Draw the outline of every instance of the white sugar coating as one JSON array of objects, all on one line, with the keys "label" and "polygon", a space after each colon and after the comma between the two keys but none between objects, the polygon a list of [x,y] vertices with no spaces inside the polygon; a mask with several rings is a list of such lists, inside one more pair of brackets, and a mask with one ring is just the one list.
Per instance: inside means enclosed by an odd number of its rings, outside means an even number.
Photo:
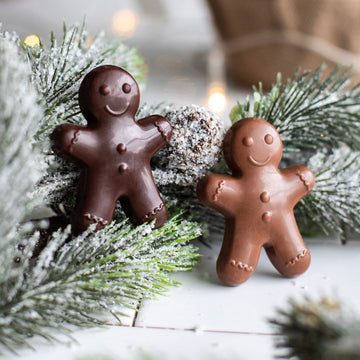
[{"label": "white sugar coating", "polygon": [[173,135],[168,145],[163,147],[154,157],[152,163],[155,168],[154,173],[155,180],[161,185],[166,185],[171,183],[188,186],[193,184],[202,176],[218,163],[221,153],[223,139],[225,132],[224,124],[218,116],[214,114],[204,107],[196,105],[188,105],[168,111],[165,116],[171,124],[173,129]]},{"label": "white sugar coating", "polygon": [[17,46],[6,36],[0,34],[0,162],[0,236],[1,240],[0,250],[5,247],[11,236],[16,236],[16,228],[29,214],[34,207],[39,203],[41,199],[29,199],[29,195],[35,185],[39,180],[45,167],[38,152],[33,145],[33,139],[37,123],[41,120],[42,112],[36,100],[36,93],[30,82],[30,69],[28,65],[19,55]]}]

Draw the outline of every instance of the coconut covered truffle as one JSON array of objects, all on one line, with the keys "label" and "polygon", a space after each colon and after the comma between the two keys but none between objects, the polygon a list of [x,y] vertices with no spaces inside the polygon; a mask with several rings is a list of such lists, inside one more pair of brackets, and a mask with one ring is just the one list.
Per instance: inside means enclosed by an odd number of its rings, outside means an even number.
[{"label": "coconut covered truffle", "polygon": [[222,142],[225,131],[224,125],[221,119],[216,115],[204,107],[193,105],[189,105],[174,109],[166,113],[165,116],[172,126],[173,130],[173,135],[168,145],[162,148],[152,159],[153,171],[156,183],[159,185],[175,184],[183,186],[195,185],[198,179],[202,177],[207,171],[217,164],[221,156]]}]

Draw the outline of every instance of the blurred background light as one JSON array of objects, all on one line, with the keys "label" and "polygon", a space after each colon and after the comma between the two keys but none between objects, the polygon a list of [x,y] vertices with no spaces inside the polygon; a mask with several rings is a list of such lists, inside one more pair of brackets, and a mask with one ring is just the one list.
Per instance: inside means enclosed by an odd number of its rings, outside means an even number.
[{"label": "blurred background light", "polygon": [[27,36],[24,41],[25,44],[31,47],[38,46],[40,45],[40,40],[38,35],[36,35],[32,34]]},{"label": "blurred background light", "polygon": [[124,38],[128,38],[132,36],[137,28],[139,21],[139,17],[136,12],[128,9],[124,9],[119,11],[118,11],[113,15],[112,20],[112,27],[113,33],[120,36]]},{"label": "blurred background light", "polygon": [[210,109],[211,110],[216,113],[220,114],[220,113],[224,112],[225,109],[227,105],[226,88],[225,84],[221,82],[214,82],[209,84],[208,97],[207,104]]}]

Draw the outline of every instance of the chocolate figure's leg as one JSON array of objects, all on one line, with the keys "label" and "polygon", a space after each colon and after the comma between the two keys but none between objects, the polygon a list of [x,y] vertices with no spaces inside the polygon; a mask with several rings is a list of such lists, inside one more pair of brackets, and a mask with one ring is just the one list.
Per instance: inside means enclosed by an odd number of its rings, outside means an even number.
[{"label": "chocolate figure's leg", "polygon": [[225,285],[232,286],[238,285],[248,280],[253,273],[257,265],[261,250],[261,246],[257,242],[253,232],[246,229],[246,228],[238,226],[238,230],[233,220],[227,220],[226,223],[224,237],[222,247],[217,262],[217,273],[219,278]]},{"label": "chocolate figure's leg", "polygon": [[96,230],[100,230],[110,223],[115,209],[117,197],[111,190],[111,187],[95,178],[88,178],[86,174],[81,176],[79,187],[80,187],[77,202],[71,217],[72,232],[74,235],[78,235],[85,231],[90,225],[96,223]]},{"label": "chocolate figure's leg", "polygon": [[159,193],[154,181],[150,170],[146,169],[142,174],[139,170],[138,177],[134,183],[132,189],[125,198],[119,198],[123,209],[132,222],[139,224],[156,219],[155,226],[157,228],[161,227],[165,222],[167,218],[167,210],[164,202]]},{"label": "chocolate figure's leg", "polygon": [[271,246],[265,246],[266,251],[269,258],[276,269],[283,275],[290,278],[301,274],[305,272],[309,266],[311,260],[310,253],[305,244],[301,236],[294,219],[294,221],[281,230],[284,230],[281,234],[279,233]]}]

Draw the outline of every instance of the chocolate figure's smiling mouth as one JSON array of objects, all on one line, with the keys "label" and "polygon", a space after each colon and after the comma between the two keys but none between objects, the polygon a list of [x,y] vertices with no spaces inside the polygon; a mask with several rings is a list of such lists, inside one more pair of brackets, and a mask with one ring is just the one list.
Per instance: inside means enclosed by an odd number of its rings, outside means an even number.
[{"label": "chocolate figure's smiling mouth", "polygon": [[250,155],[249,154],[248,159],[250,162],[252,164],[259,167],[265,166],[270,161],[271,157],[270,155],[263,161],[262,162],[255,159]]},{"label": "chocolate figure's smiling mouth", "polygon": [[119,116],[125,113],[127,109],[127,108],[126,106],[125,110],[113,110],[109,105],[105,105],[105,110],[110,114],[114,116]]}]

